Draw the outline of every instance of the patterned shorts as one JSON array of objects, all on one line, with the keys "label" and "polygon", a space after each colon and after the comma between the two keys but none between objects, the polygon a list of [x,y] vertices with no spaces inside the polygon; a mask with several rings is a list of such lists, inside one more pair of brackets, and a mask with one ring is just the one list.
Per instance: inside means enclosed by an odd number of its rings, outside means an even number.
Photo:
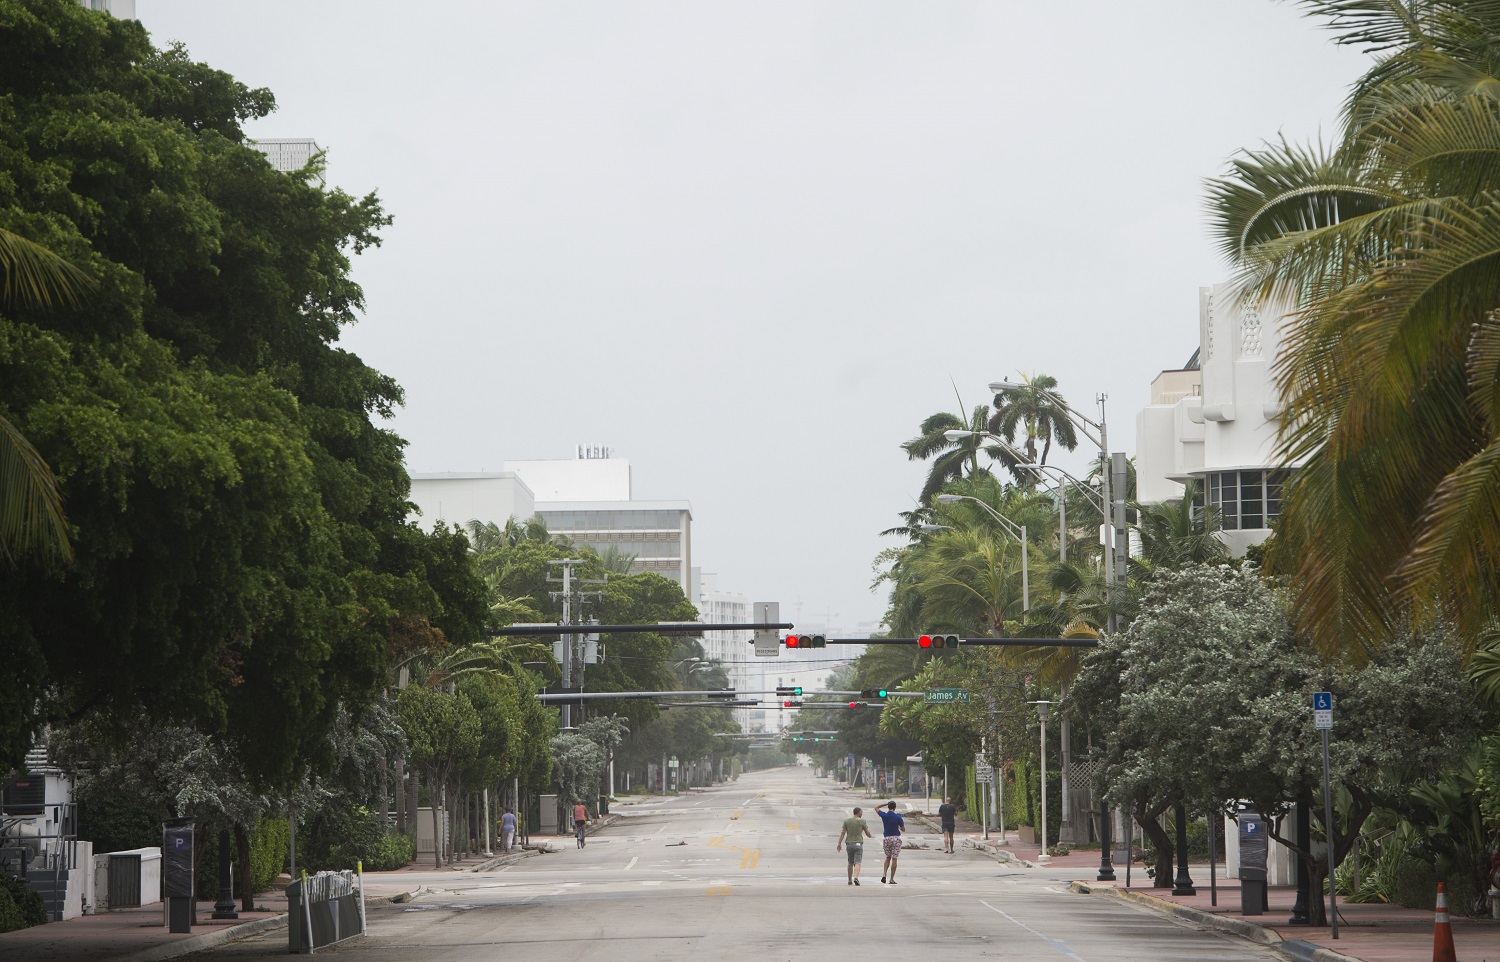
[{"label": "patterned shorts", "polygon": [[885,836],[882,841],[884,856],[890,859],[898,859],[901,852],[902,844],[901,836]]}]

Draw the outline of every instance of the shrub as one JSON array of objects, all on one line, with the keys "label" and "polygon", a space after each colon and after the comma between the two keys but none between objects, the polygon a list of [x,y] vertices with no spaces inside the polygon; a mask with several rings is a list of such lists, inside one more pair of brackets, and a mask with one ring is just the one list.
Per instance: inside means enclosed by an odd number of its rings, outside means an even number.
[{"label": "shrub", "polygon": [[10,875],[0,874],[0,932],[11,931],[46,923],[47,919],[45,903],[39,894],[31,890],[23,881]]},{"label": "shrub", "polygon": [[374,853],[363,865],[367,871],[391,871],[404,867],[412,862],[415,856],[415,841],[413,837],[405,834],[389,834],[382,837]]},{"label": "shrub", "polygon": [[288,818],[275,818],[267,816],[260,819],[251,833],[250,840],[251,883],[253,892],[260,892],[270,888],[285,866],[290,840],[290,827]]}]

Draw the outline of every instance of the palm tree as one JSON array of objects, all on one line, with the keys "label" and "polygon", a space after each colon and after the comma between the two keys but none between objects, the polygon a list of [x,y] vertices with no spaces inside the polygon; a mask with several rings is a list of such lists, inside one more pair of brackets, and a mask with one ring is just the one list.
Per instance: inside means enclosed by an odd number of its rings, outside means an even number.
[{"label": "palm tree", "polygon": [[972,478],[989,471],[978,463],[981,451],[993,460],[1001,462],[1015,472],[1015,459],[994,444],[988,444],[980,434],[972,433],[957,440],[949,440],[944,433],[950,431],[985,432],[990,419],[990,408],[986,405],[975,406],[967,422],[958,415],[947,412],[934,413],[921,423],[919,436],[902,443],[901,448],[906,451],[910,460],[934,460],[919,497],[920,503],[927,504],[946,484],[967,476]]},{"label": "palm tree", "polygon": [[1185,483],[1183,495],[1176,500],[1134,505],[1137,518],[1136,528],[1140,542],[1140,553],[1131,560],[1148,573],[1160,568],[1177,568],[1192,564],[1207,564],[1225,560],[1230,556],[1227,547],[1216,535],[1218,520],[1212,508],[1199,502],[1199,488],[1195,480]]},{"label": "palm tree", "polygon": [[1339,31],[1338,41],[1379,51],[1375,65],[1354,87],[1345,108],[1342,137],[1333,147],[1275,144],[1244,154],[1210,190],[1210,209],[1222,250],[1238,266],[1246,295],[1295,309],[1276,371],[1284,402],[1277,459],[1300,467],[1287,486],[1280,524],[1266,555],[1271,571],[1293,576],[1301,626],[1327,650],[1342,650],[1351,637],[1377,643],[1405,618],[1447,612],[1471,638],[1500,601],[1500,390],[1500,193],[1500,6],[1477,0],[1302,0]]},{"label": "palm tree", "polygon": [[[1032,376],[1022,375],[1020,387],[994,396],[995,410],[987,425],[988,430],[1015,444],[1018,432],[1024,432],[1024,440],[1020,443],[1029,460],[1035,463],[1045,463],[1054,440],[1065,450],[1073,451],[1078,443],[1076,430],[1057,388],[1057,379],[1049,375],[1041,374]],[[1038,457],[1038,442],[1042,448]]]},{"label": "palm tree", "polygon": [[[14,565],[20,558],[30,557],[49,562],[71,562],[72,550],[60,492],[51,468],[12,422],[0,416],[0,561]],[[45,248],[0,227],[0,307],[20,305],[38,307],[76,303],[84,290],[95,283],[80,269]]]}]

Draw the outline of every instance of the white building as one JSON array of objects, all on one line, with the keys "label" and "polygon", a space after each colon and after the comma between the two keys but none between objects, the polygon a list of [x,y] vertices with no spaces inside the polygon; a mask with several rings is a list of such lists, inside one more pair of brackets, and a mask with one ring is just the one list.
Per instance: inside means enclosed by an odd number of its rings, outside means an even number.
[{"label": "white building", "polygon": [[[313,138],[263,138],[247,141],[247,145],[261,151],[274,169],[286,173],[293,173],[303,170],[321,149]],[[318,179],[320,185],[327,185],[324,177],[320,172]]]},{"label": "white building", "polygon": [[1272,457],[1282,404],[1271,373],[1288,319],[1283,312],[1264,313],[1235,299],[1228,284],[1200,290],[1199,347],[1185,368],[1164,371],[1153,381],[1151,402],[1137,417],[1137,479],[1139,499],[1145,503],[1180,497],[1186,480],[1197,479],[1204,498],[1218,512],[1225,542],[1236,555],[1265,540],[1281,509],[1281,490],[1287,472]]},{"label": "white building", "polygon": [[691,587],[691,507],[688,501],[632,501],[630,466],[628,460],[589,455],[573,459],[504,462],[500,472],[468,472],[412,475],[411,499],[420,509],[424,526],[440,522],[463,525],[473,520],[503,525],[512,517],[523,521],[535,516],[546,522],[549,531],[602,554],[612,551],[632,556],[631,573],[650,571],[671,579],[688,591]]},{"label": "white building", "polygon": [[[722,664],[732,688],[739,692],[766,691],[764,665],[756,663],[752,648],[753,630],[746,629],[733,631],[710,631],[703,634],[703,644],[707,657]],[[699,611],[699,621],[708,624],[749,624],[753,619],[753,605],[745,595],[721,590],[718,585],[718,574],[694,568],[691,598]],[[763,713],[736,708],[735,717],[744,731],[759,731]]]},{"label": "white building", "polygon": [[135,0],[77,0],[81,5],[91,10],[102,11],[108,13],[118,19],[136,19]]}]

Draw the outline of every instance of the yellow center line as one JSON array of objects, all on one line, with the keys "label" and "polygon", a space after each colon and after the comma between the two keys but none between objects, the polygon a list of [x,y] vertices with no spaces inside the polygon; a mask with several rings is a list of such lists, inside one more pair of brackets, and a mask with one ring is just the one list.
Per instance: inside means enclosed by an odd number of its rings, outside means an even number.
[{"label": "yellow center line", "polygon": [[796,821],[789,821],[788,826],[789,830],[796,831],[800,829],[800,822]]}]

